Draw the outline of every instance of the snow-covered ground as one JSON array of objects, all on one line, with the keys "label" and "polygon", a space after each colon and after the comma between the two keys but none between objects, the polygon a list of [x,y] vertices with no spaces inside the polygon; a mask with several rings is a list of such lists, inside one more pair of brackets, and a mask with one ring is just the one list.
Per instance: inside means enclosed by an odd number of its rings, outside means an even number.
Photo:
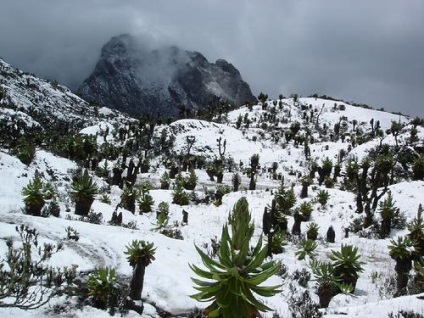
[{"label": "snow-covered ground", "polygon": [[[172,190],[150,190],[154,200],[154,212],[162,200],[170,204],[170,224],[177,223],[184,239],[180,240],[168,238],[156,231],[156,213],[134,214],[119,207],[117,212],[123,212],[123,223],[135,222],[136,229],[107,225],[123,191],[112,185],[109,194],[112,204],[101,203],[99,194],[92,207],[94,213],[103,213],[103,222],[99,225],[78,221],[73,212],[73,205],[69,198],[70,175],[77,167],[76,163],[39,149],[31,166],[26,166],[4,149],[0,149],[0,260],[5,256],[7,238],[19,239],[14,226],[24,224],[39,230],[41,242],[64,242],[64,250],[54,255],[50,262],[52,266],[78,266],[78,271],[90,271],[98,267],[114,267],[120,276],[130,278],[132,271],[124,253],[127,244],[140,239],[153,242],[156,247],[156,259],[146,270],[143,294],[146,304],[142,317],[160,317],[155,309],[146,303],[154,303],[159,307],[176,315],[189,312],[195,307],[207,307],[188,296],[196,292],[191,279],[194,275],[188,264],[203,266],[194,245],[210,250],[211,240],[220,237],[223,224],[228,221],[228,213],[241,197],[247,198],[255,227],[255,241],[262,232],[262,216],[265,207],[271,204],[274,192],[280,184],[267,169],[278,163],[277,173],[283,174],[287,189],[308,171],[309,167],[302,147],[291,142],[275,141],[257,124],[265,112],[260,105],[254,105],[252,111],[245,107],[232,111],[221,124],[197,120],[180,120],[168,126],[156,126],[156,135],[164,128],[175,137],[173,151],[178,154],[187,152],[187,137],[195,136],[191,154],[204,156],[211,159],[219,157],[217,137],[226,141],[225,159],[232,158],[237,166],[249,167],[251,155],[259,154],[261,169],[257,179],[258,190],[246,190],[249,180],[246,175],[242,175],[242,190],[225,195],[221,206],[205,204],[182,206],[172,204]],[[405,234],[406,230],[393,231],[389,239],[365,239],[352,234],[346,239],[343,231],[355,217],[355,195],[350,192],[319,186],[315,179],[306,199],[299,199],[301,188],[298,182],[294,187],[298,204],[315,199],[319,190],[326,189],[331,196],[325,208],[314,202],[311,221],[302,223],[303,234],[309,223],[316,222],[320,227],[319,232],[318,259],[325,259],[332,250],[338,250],[343,243],[358,246],[365,271],[360,275],[354,295],[338,295],[332,300],[328,309],[323,310],[326,317],[385,317],[402,309],[424,313],[424,302],[415,295],[393,299],[386,291],[386,279],[395,275],[394,262],[389,256],[387,247],[391,239]],[[309,112],[320,114],[319,125],[331,127],[344,120],[351,129],[353,119],[357,121],[356,126],[365,131],[371,131],[370,119],[378,120],[382,131],[390,129],[392,121],[407,123],[410,119],[398,115],[355,107],[344,103],[312,98],[302,98],[299,102]],[[36,171],[40,172],[44,180],[53,182],[57,192],[61,210],[60,218],[50,217],[46,218],[29,216],[23,213],[22,189],[33,177]],[[293,292],[289,285],[293,283],[291,276],[295,270],[308,269],[308,262],[297,260],[295,253],[299,247],[290,243],[282,254],[275,255],[273,260],[280,260],[289,269],[287,278],[274,276],[267,281],[267,285],[282,284],[282,292],[262,301],[282,317],[290,316],[288,302]],[[310,145],[312,158],[319,163],[326,157],[336,160],[341,148],[360,160],[379,143],[396,144],[392,135],[385,135],[348,150],[349,142],[341,140],[320,140]],[[410,221],[416,214],[418,205],[424,203],[424,181],[404,181],[389,187],[399,209]],[[304,113],[292,99],[286,99],[278,113],[280,130],[289,129],[291,123],[303,120]],[[34,311],[26,311],[13,308],[0,308],[0,317],[26,317],[55,316],[51,309],[54,304],[66,302],[64,297],[52,300],[48,305]],[[70,306],[64,317],[109,317],[107,312],[88,307],[80,309]],[[139,175],[137,183],[149,180],[156,184],[164,170],[158,158],[153,158],[150,172]],[[113,125],[105,119],[81,130],[83,134],[94,134],[109,130],[108,142],[112,142]],[[216,187],[203,170],[195,170],[199,180],[195,191],[201,196],[206,188]],[[81,234],[78,242],[66,240],[66,230],[70,225]],[[328,244],[323,239],[330,224],[336,230],[336,242]],[[235,129],[238,118],[247,115],[251,121],[249,128]],[[408,137],[409,129],[407,125],[398,138],[403,143]],[[224,172],[224,183],[231,185],[232,172]],[[189,224],[182,224],[182,210],[189,213]],[[307,287],[317,302],[313,279]],[[418,137],[422,144],[424,137],[424,130],[419,126]],[[104,181],[96,177],[97,185],[107,188]],[[104,116],[110,115],[106,109],[99,109]],[[262,317],[272,317],[274,312],[267,312]],[[289,230],[294,221],[289,217]],[[105,139],[98,137],[99,145]],[[137,316],[133,311],[127,317]],[[297,286],[298,293],[303,287]]]}]

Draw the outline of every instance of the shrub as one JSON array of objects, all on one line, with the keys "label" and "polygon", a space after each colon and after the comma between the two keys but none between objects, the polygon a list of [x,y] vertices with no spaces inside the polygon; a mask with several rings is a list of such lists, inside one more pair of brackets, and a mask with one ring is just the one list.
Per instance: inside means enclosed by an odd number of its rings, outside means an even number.
[{"label": "shrub", "polygon": [[381,224],[381,234],[382,238],[384,238],[389,235],[390,235],[392,225],[392,221],[396,213],[397,209],[395,206],[395,201],[394,201],[390,191],[389,192],[387,198],[382,202],[380,202],[379,207],[379,212],[380,214],[382,219]]},{"label": "shrub", "polygon": [[318,236],[319,227],[318,224],[313,222],[314,223],[310,223],[307,227],[307,239],[310,240],[316,240]]},{"label": "shrub", "polygon": [[[60,215],[60,207],[56,200],[53,200],[47,203],[47,204],[43,209],[42,214],[45,214],[46,216],[50,216],[51,215],[55,217],[59,217]],[[44,210],[46,212],[44,213],[43,212]]]},{"label": "shrub", "polygon": [[103,193],[100,197],[99,200],[100,202],[108,204],[111,204],[111,200],[109,195],[107,193]]},{"label": "shrub", "polygon": [[304,218],[304,221],[309,221],[310,219],[310,217],[313,211],[313,207],[311,202],[302,202],[299,208],[299,211]]},{"label": "shrub", "polygon": [[296,203],[296,196],[294,192],[293,188],[286,190],[284,186],[284,181],[283,179],[277,193],[275,195],[276,207],[279,212],[281,212],[286,215],[290,215],[291,214],[291,210],[294,206]]},{"label": "shrub", "polygon": [[22,193],[24,197],[25,209],[26,213],[31,215],[40,216],[41,214],[41,210],[45,203],[44,197],[42,191],[42,183],[37,174],[33,180],[29,182],[27,186],[23,188]]},{"label": "shrub", "polygon": [[294,253],[297,256],[298,260],[302,260],[306,258],[307,255],[310,259],[314,259],[317,255],[315,251],[317,247],[318,246],[316,242],[311,240],[303,240],[300,244],[300,249]]},{"label": "shrub", "polygon": [[181,183],[179,182],[178,181],[175,189],[172,194],[173,200],[172,202],[179,205],[188,205],[189,203],[189,195],[185,192],[183,187]]},{"label": "shrub", "polygon": [[278,272],[278,266],[272,262],[263,263],[267,253],[267,247],[262,248],[262,238],[260,237],[256,246],[251,252],[250,247],[250,241],[253,235],[254,228],[248,208],[248,201],[242,197],[235,205],[229,219],[229,225],[231,229],[231,236],[227,224],[223,226],[220,246],[218,252],[218,260],[214,260],[196,246],[198,252],[207,269],[203,270],[195,265],[190,265],[191,269],[200,277],[208,281],[192,278],[199,293],[190,296],[198,301],[213,302],[204,312],[208,317],[236,317],[247,318],[259,315],[258,310],[265,311],[271,309],[256,299],[253,293],[257,293],[263,296],[272,296],[278,292],[278,286],[267,287],[258,285]]},{"label": "shrub", "polygon": [[119,290],[118,279],[115,268],[97,268],[93,273],[89,275],[87,283],[88,295],[93,297],[93,304],[96,308],[103,309],[111,308],[117,306],[117,302],[119,294]]},{"label": "shrub", "polygon": [[351,245],[342,245],[340,251],[336,251],[332,250],[332,253],[329,258],[332,260],[332,265],[336,276],[340,277],[342,283],[352,286],[352,291],[356,290],[355,289],[356,283],[360,273],[364,271],[362,265],[366,264],[358,259],[361,257],[358,254],[358,248]]},{"label": "shrub", "polygon": [[321,204],[321,206],[325,206],[327,203],[330,196],[328,192],[329,191],[324,190],[320,190],[317,194],[317,195],[316,199],[319,204]]},{"label": "shrub", "polygon": [[83,173],[75,177],[72,184],[71,189],[71,195],[75,201],[75,214],[84,216],[88,215],[92,204],[94,200],[94,196],[98,193],[98,188],[92,177],[89,175],[87,169]]},{"label": "shrub", "polygon": [[421,154],[414,162],[412,167],[413,173],[413,179],[416,180],[424,180],[424,154]]},{"label": "shrub", "polygon": [[162,175],[160,181],[160,185],[161,189],[166,190],[168,190],[170,185],[170,178],[168,172],[165,171]]},{"label": "shrub", "polygon": [[22,242],[20,247],[15,247],[11,239],[6,240],[7,251],[6,255],[0,263],[0,307],[15,307],[23,309],[35,309],[47,303],[57,292],[63,281],[61,278],[64,273],[70,271],[63,269],[54,269],[46,265],[46,262],[56,253],[62,249],[63,245],[59,244],[56,246],[46,243],[41,246],[38,242],[38,232],[34,229],[22,225],[15,228],[19,235]]},{"label": "shrub", "polygon": [[154,203],[153,197],[149,194],[149,189],[150,191],[151,187],[150,183],[149,183],[144,182],[142,186],[140,199],[138,200],[140,212],[143,213],[151,212],[152,211],[152,207]]},{"label": "shrub", "polygon": [[188,177],[184,178],[183,181],[183,187],[187,190],[194,190],[197,184],[197,177],[195,173],[194,169],[191,169]]},{"label": "shrub", "polygon": [[284,248],[287,244],[286,239],[286,234],[282,230],[278,229],[272,234],[271,241],[271,246],[270,246],[272,255],[273,254],[279,254],[284,252]]},{"label": "shrub", "polygon": [[317,293],[319,297],[320,308],[327,308],[331,300],[334,296],[338,294],[339,290],[339,279],[336,275],[333,266],[328,262],[321,262],[313,260],[310,265],[312,272],[316,278],[316,283]]},{"label": "shrub", "polygon": [[424,318],[424,317],[422,314],[414,312],[415,311],[409,310],[401,310],[394,314],[393,312],[389,313],[388,317],[391,318]]},{"label": "shrub", "polygon": [[297,269],[294,271],[292,276],[294,281],[295,279],[299,284],[301,286],[305,288],[307,288],[308,282],[309,282],[311,277],[311,273],[304,268],[300,271]]},{"label": "shrub", "polygon": [[318,304],[314,303],[310,296],[309,291],[306,290],[297,296],[292,296],[289,300],[289,309],[291,313],[292,317],[301,317],[316,318],[320,318],[324,315],[319,310]]},{"label": "shrub", "polygon": [[136,207],[135,202],[139,194],[137,190],[132,186],[127,184],[124,188],[124,189],[120,197],[121,201],[120,202],[120,206],[125,209],[131,211],[134,215]]},{"label": "shrub", "polygon": [[67,235],[67,239],[69,240],[73,240],[78,241],[79,239],[79,235],[78,231],[73,228],[74,227],[68,226],[65,231],[66,231]]},{"label": "shrub", "polygon": [[35,157],[36,151],[35,145],[29,143],[27,144],[20,145],[15,148],[11,150],[11,154],[17,157],[22,163],[29,166]]},{"label": "shrub", "polygon": [[86,222],[93,224],[101,224],[103,219],[103,216],[101,212],[97,213],[90,211],[87,216],[82,216],[78,219],[81,221]]}]

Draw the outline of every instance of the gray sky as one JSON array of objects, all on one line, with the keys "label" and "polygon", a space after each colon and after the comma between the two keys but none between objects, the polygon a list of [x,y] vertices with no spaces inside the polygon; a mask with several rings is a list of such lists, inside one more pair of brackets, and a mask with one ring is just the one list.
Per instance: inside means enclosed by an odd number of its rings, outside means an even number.
[{"label": "gray sky", "polygon": [[99,56],[102,45],[115,35],[130,33],[142,36],[155,44],[175,44],[185,49],[199,51],[211,61],[223,58],[234,64],[257,96],[261,90],[274,99],[281,93],[287,96],[294,92],[304,96],[315,93],[324,94],[350,101],[366,103],[373,107],[424,117],[424,0],[185,0],[2,0],[0,8],[0,57],[17,67],[50,79],[55,79],[73,88],[80,83],[91,73]]}]

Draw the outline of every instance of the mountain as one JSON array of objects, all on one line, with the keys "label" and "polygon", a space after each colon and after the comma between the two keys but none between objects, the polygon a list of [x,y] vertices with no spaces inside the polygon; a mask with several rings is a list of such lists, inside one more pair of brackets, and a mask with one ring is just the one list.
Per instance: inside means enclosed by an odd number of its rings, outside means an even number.
[{"label": "mountain", "polygon": [[109,107],[120,110],[135,116],[145,113],[155,116],[159,115],[165,117],[177,117],[182,110],[194,111],[204,108],[210,103],[221,101],[229,102],[237,106],[256,100],[252,94],[248,84],[244,82],[239,71],[231,64],[221,58],[214,63],[209,62],[202,54],[181,49],[175,46],[162,47],[154,50],[148,49],[133,36],[125,34],[113,38],[103,46],[100,59],[93,72],[78,89],[79,94],[87,100],[92,100]]},{"label": "mountain", "polygon": [[5,142],[25,136],[47,133],[73,134],[85,127],[93,125],[106,120],[111,124],[129,122],[129,119],[117,111],[92,105],[71,92],[67,87],[41,79],[13,67],[4,61],[0,59],[0,130],[3,136],[10,137]]},{"label": "mountain", "polygon": [[[423,245],[424,227],[419,205],[423,204],[424,178],[424,120],[356,106],[341,101],[318,98],[278,99],[240,107],[214,117],[212,121],[184,119],[167,124],[126,117],[116,110],[91,105],[59,84],[47,82],[0,62],[0,317],[109,317],[121,309],[126,309],[128,318],[195,317],[201,315],[195,308],[204,308],[211,304],[197,301],[189,296],[195,294],[199,275],[190,269],[190,264],[209,271],[196,247],[219,262],[228,276],[236,278],[251,266],[227,266],[231,258],[213,256],[223,239],[223,229],[235,204],[243,197],[248,201],[254,232],[249,245],[253,248],[259,240],[268,245],[266,217],[276,202],[292,203],[291,209],[278,204],[278,221],[287,226],[285,237],[272,230],[273,256],[265,260],[278,263],[278,272],[262,282],[262,278],[248,278],[251,283],[260,281],[262,286],[280,286],[281,291],[272,296],[261,290],[253,296],[273,310],[261,313],[263,318],[280,317],[418,317],[424,310],[421,266],[408,268],[409,289],[397,294],[397,263],[389,253],[389,247],[413,232]],[[312,269],[313,261],[334,263],[329,256],[336,256],[343,246],[357,247],[362,269],[353,292],[339,293],[331,299],[328,308],[318,308],[320,291],[328,292],[334,285],[324,285],[340,278],[330,273],[328,280],[320,279]],[[120,308],[129,302],[127,296],[134,270],[125,251],[138,240],[154,243],[155,259],[146,267],[142,295],[143,313],[139,315],[133,308]],[[82,169],[98,189],[87,216],[77,215],[74,183]],[[48,275],[36,288],[22,289],[19,278],[30,262],[21,267],[8,265],[30,252],[37,272]],[[41,217],[28,213],[25,187],[37,190],[35,179],[41,185],[44,204]],[[13,151],[23,142],[42,139],[34,145],[34,156],[24,163]],[[318,235],[313,253],[301,258],[308,231],[314,227]],[[117,307],[111,308],[87,293],[96,283],[102,284],[100,292],[90,294],[101,297],[117,296]],[[403,258],[421,253],[417,241],[405,242]],[[381,231],[384,223],[390,196],[394,207],[388,234]],[[377,202],[377,207],[371,207],[371,225],[365,226],[367,202]],[[57,294],[49,294],[52,273],[59,274],[53,283],[61,286]],[[194,190],[185,189],[191,174],[189,166],[196,175]],[[22,243],[34,236],[33,228],[38,234],[32,250]],[[45,138],[49,132],[60,134],[63,126],[66,139]],[[50,248],[48,255],[41,254],[44,244],[62,245],[61,249]],[[115,275],[94,276],[99,268],[109,268]],[[336,233],[334,243],[326,240],[330,224]],[[185,193],[188,203],[180,205],[174,198]],[[291,234],[301,213],[300,234]],[[244,251],[249,262],[257,251],[249,249]],[[221,270],[210,278],[215,285],[216,277],[223,277]],[[237,173],[240,179],[239,190],[234,188]],[[221,249],[238,253],[228,244]],[[34,292],[31,297],[25,297],[25,291]],[[35,303],[33,311],[24,308]],[[142,212],[147,204],[151,212]],[[22,232],[26,225],[31,232]],[[132,197],[134,205],[128,204]]]}]

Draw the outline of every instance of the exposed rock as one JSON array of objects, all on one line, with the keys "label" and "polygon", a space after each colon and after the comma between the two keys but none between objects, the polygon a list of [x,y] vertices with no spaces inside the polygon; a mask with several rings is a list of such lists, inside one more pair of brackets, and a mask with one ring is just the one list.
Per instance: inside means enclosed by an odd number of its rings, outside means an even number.
[{"label": "exposed rock", "polygon": [[168,46],[153,50],[146,47],[133,36],[126,34],[112,38],[102,49],[101,56],[94,71],[84,82],[77,91],[85,99],[138,116],[143,113],[155,116],[176,117],[184,110],[195,110],[205,107],[210,103],[217,100],[229,102],[238,106],[250,101],[256,100],[252,94],[248,84],[243,81],[239,71],[231,64],[221,58],[214,63],[209,63],[201,53],[183,50],[175,46]]}]

